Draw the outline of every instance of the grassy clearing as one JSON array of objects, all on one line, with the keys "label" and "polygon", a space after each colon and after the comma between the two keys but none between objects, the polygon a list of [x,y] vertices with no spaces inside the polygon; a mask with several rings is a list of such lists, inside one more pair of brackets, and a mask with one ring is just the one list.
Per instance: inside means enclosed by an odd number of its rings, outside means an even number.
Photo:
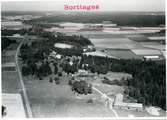
[{"label": "grassy clearing", "polygon": [[[99,96],[95,93],[94,93],[90,95],[82,95],[74,94],[71,90],[70,86],[66,84],[69,78],[69,76],[63,76],[60,81],[60,82],[59,86],[54,83],[49,83],[48,77],[44,79],[46,80],[38,80],[32,79],[32,77],[27,78],[29,77],[24,78],[25,80],[25,84],[27,89],[28,95],[31,105],[32,110],[36,118],[37,117],[113,117],[114,115],[110,109],[105,107],[102,103],[97,100],[99,100]],[[93,103],[87,103],[88,99],[93,99]]]},{"label": "grassy clearing", "polygon": [[71,99],[63,98],[59,98],[55,99],[51,98],[50,99],[46,98],[47,99],[40,99],[42,100],[36,99],[29,99],[36,105],[32,107],[34,114],[35,112],[35,117],[112,117],[114,116],[112,112],[110,110],[100,103],[98,102],[90,103],[86,103],[86,101],[84,100]]}]

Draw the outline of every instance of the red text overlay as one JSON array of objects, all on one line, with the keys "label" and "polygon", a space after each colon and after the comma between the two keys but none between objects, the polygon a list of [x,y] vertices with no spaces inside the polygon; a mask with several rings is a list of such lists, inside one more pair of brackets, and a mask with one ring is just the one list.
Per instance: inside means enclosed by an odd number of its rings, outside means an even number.
[{"label": "red text overlay", "polygon": [[64,10],[69,11],[95,11],[100,9],[100,6],[98,5],[64,5]]}]

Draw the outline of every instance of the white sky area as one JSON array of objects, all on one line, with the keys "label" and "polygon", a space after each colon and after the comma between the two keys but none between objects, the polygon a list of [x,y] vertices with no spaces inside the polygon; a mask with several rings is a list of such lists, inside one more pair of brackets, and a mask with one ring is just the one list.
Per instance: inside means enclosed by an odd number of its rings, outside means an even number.
[{"label": "white sky area", "polygon": [[33,0],[17,0],[11,0],[5,1],[7,0],[2,0],[1,5],[1,10],[4,11],[63,11],[64,9],[64,5],[98,5],[100,6],[100,10],[98,11],[165,11],[165,0],[48,0],[50,1],[44,0],[40,0],[42,1],[37,0],[31,1]]}]

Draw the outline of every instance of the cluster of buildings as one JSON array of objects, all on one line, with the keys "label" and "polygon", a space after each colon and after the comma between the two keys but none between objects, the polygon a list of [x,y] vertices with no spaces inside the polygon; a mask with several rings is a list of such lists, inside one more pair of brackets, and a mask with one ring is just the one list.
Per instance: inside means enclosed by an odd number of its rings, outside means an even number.
[{"label": "cluster of buildings", "polygon": [[143,109],[143,105],[140,103],[125,103],[123,100],[124,96],[120,93],[116,95],[114,100],[113,107],[117,109],[132,110],[141,111],[142,113]]}]

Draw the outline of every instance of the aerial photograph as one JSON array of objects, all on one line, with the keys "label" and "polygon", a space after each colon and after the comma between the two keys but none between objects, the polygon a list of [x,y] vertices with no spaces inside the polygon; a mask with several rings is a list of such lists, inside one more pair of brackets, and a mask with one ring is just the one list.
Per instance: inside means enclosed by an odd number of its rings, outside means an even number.
[{"label": "aerial photograph", "polygon": [[166,104],[166,40],[165,9],[165,0],[79,0],[49,0],[41,1],[37,0],[15,1],[10,0],[8,1],[2,0],[1,3],[1,98],[2,118],[95,118],[104,120],[104,118],[129,118],[134,119],[139,118],[147,118],[159,120],[167,117]]}]

